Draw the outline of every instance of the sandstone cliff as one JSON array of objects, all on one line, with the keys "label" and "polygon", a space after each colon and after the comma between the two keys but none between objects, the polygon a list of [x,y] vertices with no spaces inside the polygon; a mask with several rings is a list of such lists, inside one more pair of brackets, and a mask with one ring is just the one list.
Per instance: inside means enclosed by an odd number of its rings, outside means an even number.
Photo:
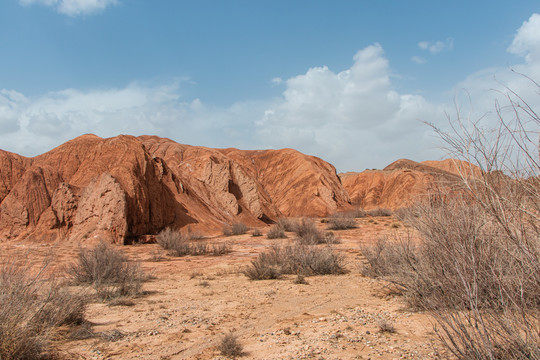
[{"label": "sandstone cliff", "polygon": [[380,207],[384,208],[395,209],[408,206],[417,200],[439,190],[454,188],[459,181],[459,173],[465,174],[480,175],[480,169],[465,162],[452,159],[440,161],[428,161],[420,163],[405,159],[401,159],[389,165],[382,170],[368,170],[358,173],[353,172],[340,174],[343,185],[348,192],[353,204],[368,209]]},{"label": "sandstone cliff", "polygon": [[80,239],[99,237],[119,242],[158,232],[165,227],[181,228],[187,225],[206,231],[219,231],[225,223],[242,222],[251,225],[271,223],[281,216],[297,216],[324,215],[349,205],[349,198],[339,179],[333,166],[317,158],[305,155],[293,150],[244,151],[233,149],[213,149],[179,144],[171,140],[150,136],[121,136],[105,139],[92,135],[83,135],[43,154],[30,159],[0,150],[0,240],[31,237],[38,240],[64,238]]}]

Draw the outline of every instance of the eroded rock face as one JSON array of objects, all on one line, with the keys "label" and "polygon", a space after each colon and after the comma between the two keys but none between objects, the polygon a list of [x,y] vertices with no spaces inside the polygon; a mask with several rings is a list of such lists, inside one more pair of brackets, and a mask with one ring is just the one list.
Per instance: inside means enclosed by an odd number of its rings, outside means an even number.
[{"label": "eroded rock face", "polygon": [[221,151],[243,167],[261,184],[273,203],[284,216],[323,216],[343,208],[350,206],[350,200],[348,194],[342,185],[334,167],[330,164],[316,157],[306,155],[292,149],[244,151],[233,149],[223,149]]},{"label": "eroded rock face", "polygon": [[[98,177],[92,180],[86,187],[80,198],[73,222],[76,232],[78,232],[77,236],[86,236],[91,233],[110,234],[111,238],[117,241],[126,238],[129,234],[127,219],[128,219],[128,207],[126,199],[126,194],[120,185],[109,173],[105,172]],[[82,235],[80,231],[87,231]]]},{"label": "eroded rock face", "polygon": [[220,150],[179,144],[168,139],[146,136],[139,137],[123,136],[105,139],[92,135],[83,135],[35,158],[26,158],[0,150],[0,240],[21,238],[52,239],[66,238],[83,239],[97,236],[121,243],[128,239],[156,233],[166,227],[179,228],[188,225],[205,230],[221,230],[225,223],[242,222],[248,225],[260,225],[273,222],[282,216],[324,215],[348,204],[349,199],[332,166],[324,161],[289,149],[270,151],[244,151],[233,149]]},{"label": "eroded rock face", "polygon": [[450,159],[439,162],[433,161],[420,163],[405,159],[401,159],[389,165],[384,170],[369,170],[359,173],[352,172],[340,174],[341,179],[351,198],[353,204],[368,209],[380,207],[384,208],[395,209],[408,206],[432,193],[455,186],[460,180],[457,174],[455,164],[474,173],[480,170],[469,164]]},{"label": "eroded rock face", "polygon": [[418,163],[410,160],[399,160],[382,170],[337,175],[334,167],[321,159],[290,149],[246,151],[235,149],[216,149],[178,144],[172,140],[151,136],[121,136],[105,139],[92,135],[84,135],[68,142],[42,155],[32,158],[26,158],[0,150],[0,240],[25,238],[46,239],[81,239],[99,237],[120,243],[130,239],[157,233],[166,227],[180,228],[188,225],[196,230],[219,232],[226,223],[241,222],[253,226],[271,223],[283,216],[322,216],[357,205],[367,208],[379,207],[396,208],[407,206],[417,199],[445,184],[455,183],[464,169],[474,174],[477,170],[462,162],[451,161]]}]

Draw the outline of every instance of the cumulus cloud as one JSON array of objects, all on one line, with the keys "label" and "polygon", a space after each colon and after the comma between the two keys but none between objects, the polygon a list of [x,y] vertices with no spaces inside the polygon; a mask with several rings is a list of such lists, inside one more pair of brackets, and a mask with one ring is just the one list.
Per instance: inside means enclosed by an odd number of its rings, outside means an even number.
[{"label": "cumulus cloud", "polygon": [[433,119],[438,111],[437,106],[431,105],[421,96],[409,94],[400,94],[394,90],[391,83],[389,65],[381,45],[375,44],[357,52],[354,58],[354,64],[348,69],[337,73],[324,66],[311,68],[306,73],[287,80],[282,100],[267,108],[262,119],[256,123],[259,137],[267,146],[278,147],[286,147],[292,144],[306,152],[320,156],[330,161],[342,169],[358,169],[364,166],[375,166],[382,163],[388,163],[402,156],[419,157],[426,147],[425,134],[428,130],[420,121]]},{"label": "cumulus cloud", "polygon": [[[390,65],[382,46],[376,43],[356,52],[350,68],[336,71],[326,66],[312,67],[302,74],[278,81],[284,88],[282,95],[277,98],[235,103],[227,107],[214,107],[198,99],[185,99],[182,95],[183,81],[154,87],[133,83],[123,88],[91,91],[71,89],[30,97],[13,90],[0,90],[0,144],[3,149],[27,155],[35,155],[46,151],[72,138],[85,133],[94,133],[103,137],[115,136],[119,134],[152,134],[168,137],[182,143],[217,147],[262,148],[276,148],[289,147],[323,158],[336,166],[338,171],[359,170],[376,167],[380,168],[399,158],[409,158],[415,160],[435,159],[443,156],[433,132],[422,121],[428,121],[443,126],[446,122],[445,113],[453,114],[452,97],[460,91],[448,90],[448,104],[431,102],[417,94],[399,92],[393,84]],[[538,90],[527,79],[503,67],[483,69],[458,82],[454,88],[468,90],[463,105],[474,104],[470,109],[461,109],[474,120],[494,110],[494,101],[498,98],[504,102],[505,86],[517,92],[536,110],[540,109]],[[537,40],[539,15],[534,14],[517,31],[508,51],[522,57],[523,61],[513,65],[512,69],[536,79],[540,78],[539,44]]]},{"label": "cumulus cloud", "polygon": [[427,50],[428,51],[432,54],[436,54],[441,52],[444,51],[452,50],[453,49],[454,41],[452,38],[449,38],[444,41],[433,41],[435,42],[423,41],[418,43],[418,47],[423,50]]},{"label": "cumulus cloud", "polygon": [[513,40],[512,43],[508,49],[509,52],[525,57],[526,61],[530,63],[534,61],[540,60],[540,14],[533,14],[529,19],[523,23]]},{"label": "cumulus cloud", "polygon": [[19,0],[19,3],[26,6],[36,4],[52,7],[58,12],[73,17],[88,14],[92,14],[100,12],[106,9],[107,7],[118,4],[118,0]]}]

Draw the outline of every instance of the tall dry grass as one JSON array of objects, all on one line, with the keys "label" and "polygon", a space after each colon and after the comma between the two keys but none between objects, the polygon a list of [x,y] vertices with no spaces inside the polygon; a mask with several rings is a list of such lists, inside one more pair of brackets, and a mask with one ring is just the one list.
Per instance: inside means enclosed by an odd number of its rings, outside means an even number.
[{"label": "tall dry grass", "polygon": [[416,230],[421,240],[416,243],[403,239],[381,241],[363,252],[368,262],[365,271],[366,275],[383,277],[401,287],[409,304],[428,311],[436,321],[436,331],[441,341],[452,354],[460,359],[540,359],[540,171],[538,133],[540,119],[534,110],[516,94],[507,88],[507,106],[496,106],[496,126],[486,130],[481,121],[475,122],[459,117],[452,124],[450,133],[435,129],[447,144],[450,155],[471,164],[456,162],[456,168],[460,174],[460,180],[446,193],[436,194],[399,215]]},{"label": "tall dry grass", "polygon": [[50,345],[56,336],[58,327],[62,325],[74,325],[81,324],[84,320],[85,299],[82,295],[73,292],[60,282],[46,276],[47,266],[43,265],[39,270],[33,269],[26,260],[19,263],[12,261],[8,261],[0,264],[0,359],[4,360],[27,359],[49,359],[55,354]]}]

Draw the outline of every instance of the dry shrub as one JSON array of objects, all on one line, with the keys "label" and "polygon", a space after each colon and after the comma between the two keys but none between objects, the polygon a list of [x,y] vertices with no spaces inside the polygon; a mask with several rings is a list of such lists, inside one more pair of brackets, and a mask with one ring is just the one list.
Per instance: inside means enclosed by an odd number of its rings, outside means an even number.
[{"label": "dry shrub", "polygon": [[229,253],[232,252],[232,248],[230,244],[228,243],[222,243],[220,244],[213,244],[211,247],[210,252],[212,256],[221,256]]},{"label": "dry shrub", "polygon": [[315,224],[311,219],[307,219],[303,218],[297,226],[295,231],[296,235],[295,240],[298,243],[302,245],[334,244],[341,242],[332,232],[325,232],[318,230]]},{"label": "dry shrub", "polygon": [[[433,127],[447,145],[450,156],[457,159],[454,164],[460,177],[457,189],[464,199],[456,201],[446,194],[435,202],[422,207],[418,218],[411,217],[411,224],[420,231],[426,247],[426,254],[436,254],[428,264],[434,269],[437,264],[444,273],[437,278],[449,282],[435,283],[434,304],[427,303],[439,325],[438,333],[446,347],[460,359],[540,359],[540,160],[538,154],[538,130],[540,126],[540,115],[520,95],[508,88],[498,94],[506,98],[506,104],[495,101],[495,111],[477,120],[462,118],[458,109],[456,119],[450,122],[450,133]],[[540,84],[524,76],[521,80],[529,80],[535,94],[539,94]],[[437,303],[447,305],[448,310],[438,310]],[[458,303],[450,307],[446,304],[453,298]],[[438,265],[436,261],[443,261],[447,268]]]},{"label": "dry shrub", "polygon": [[75,325],[84,322],[84,314],[85,302],[83,296],[74,293],[53,279],[44,279],[45,266],[36,274],[27,263],[17,264],[11,262],[0,265],[0,359],[6,360],[19,359],[45,359],[51,356],[50,344],[54,337],[56,327],[63,325]]},{"label": "dry shrub", "polygon": [[385,217],[390,216],[392,215],[392,211],[390,209],[382,208],[377,208],[368,211],[367,214],[373,217]]},{"label": "dry shrub", "polygon": [[192,256],[197,256],[208,255],[219,256],[224,255],[232,251],[231,245],[226,243],[222,244],[213,244],[211,245],[205,242],[200,241],[194,242],[190,234],[192,233],[185,234],[167,228],[158,234],[156,238],[157,242],[166,250],[168,250],[169,255],[179,257],[191,255]]},{"label": "dry shrub", "polygon": [[284,231],[289,232],[296,232],[297,229],[299,225],[298,221],[296,219],[286,218],[281,218],[277,220],[277,225],[281,227]]},{"label": "dry shrub", "polygon": [[334,214],[333,216],[356,219],[354,218],[363,218],[367,215],[366,211],[359,207],[352,210],[342,211]]},{"label": "dry shrub", "polygon": [[178,243],[183,242],[187,240],[183,234],[170,228],[166,228],[159,233],[156,237],[156,241],[163,249],[168,250],[173,248]]},{"label": "dry shrub", "polygon": [[437,321],[439,337],[451,352],[461,359],[540,359],[540,325],[540,249],[537,233],[522,218],[512,234],[507,232],[478,205],[460,198],[444,197],[427,202],[415,209],[414,216],[407,217],[408,222],[421,234],[421,240],[416,246],[408,239],[396,241],[382,240],[370,248],[365,248],[363,252],[369,264],[364,271],[366,275],[385,278],[402,287],[406,299],[411,306],[429,311]]},{"label": "dry shrub", "polygon": [[142,283],[148,278],[137,263],[129,262],[127,258],[122,252],[102,240],[99,244],[92,248],[80,248],[76,264],[72,263],[68,270],[76,284],[84,284],[92,286],[96,291],[99,297],[103,299],[110,299],[125,296],[136,296],[142,294]]},{"label": "dry shrub", "polygon": [[259,237],[263,235],[260,229],[259,228],[255,228],[252,233],[252,237]]},{"label": "dry shrub", "polygon": [[392,334],[397,332],[396,331],[394,324],[389,320],[385,318],[380,318],[377,320],[378,332],[381,333],[388,333]]},{"label": "dry shrub", "polygon": [[267,233],[267,238],[270,239],[280,239],[287,238],[284,228],[281,225],[277,224],[275,225],[273,225]]},{"label": "dry shrub", "polygon": [[347,213],[336,213],[331,216],[328,220],[328,225],[329,223],[328,229],[333,230],[344,230],[356,228],[356,225],[355,218],[350,216],[349,217]]},{"label": "dry shrub", "polygon": [[231,225],[225,225],[223,229],[223,234],[226,236],[241,235],[245,234],[248,230],[248,228],[245,224],[241,223],[234,223]]},{"label": "dry shrub", "polygon": [[321,247],[310,245],[297,245],[288,246],[273,246],[267,251],[259,254],[257,258],[251,262],[251,265],[244,270],[244,274],[252,280],[278,279],[284,274],[300,274],[306,276],[336,274],[342,274],[346,272],[344,265],[344,257],[340,254],[336,252],[329,246]]},{"label": "dry shrub", "polygon": [[234,333],[230,333],[222,337],[218,346],[218,350],[220,351],[221,355],[234,358],[243,355],[243,346],[238,342],[238,338]]}]

